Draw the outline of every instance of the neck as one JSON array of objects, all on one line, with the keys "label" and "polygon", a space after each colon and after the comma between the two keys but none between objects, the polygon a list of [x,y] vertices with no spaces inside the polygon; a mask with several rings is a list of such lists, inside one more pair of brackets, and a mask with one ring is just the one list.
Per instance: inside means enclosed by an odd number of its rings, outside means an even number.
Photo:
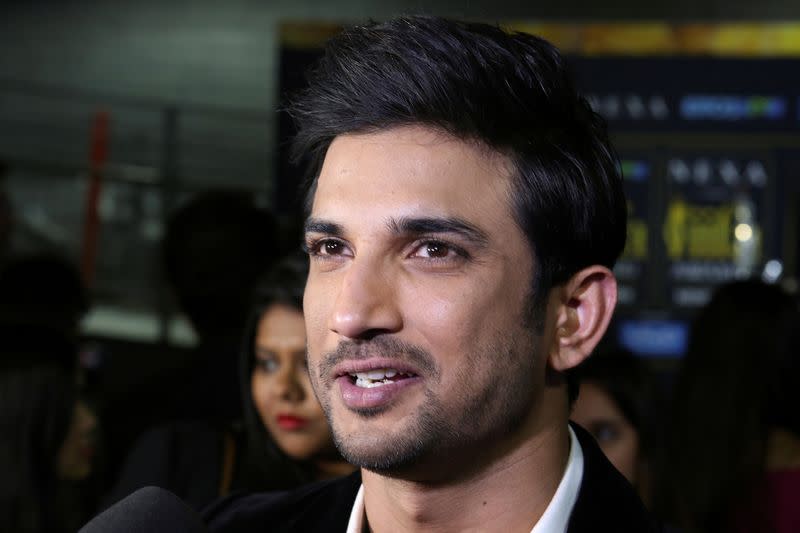
[{"label": "neck", "polygon": [[[367,520],[372,531],[379,533],[385,531],[529,531],[539,520],[553,497],[565,470],[569,454],[569,436],[566,418],[562,416],[529,430],[518,436],[514,445],[493,458],[467,478],[454,473],[453,481],[432,483],[387,477],[370,471],[362,470]],[[453,472],[466,470],[454,465]]]}]

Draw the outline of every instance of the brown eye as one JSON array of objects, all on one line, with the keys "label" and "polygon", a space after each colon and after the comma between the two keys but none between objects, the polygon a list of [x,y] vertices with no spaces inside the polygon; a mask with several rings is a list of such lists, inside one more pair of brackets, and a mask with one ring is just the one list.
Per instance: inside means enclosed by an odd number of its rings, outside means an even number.
[{"label": "brown eye", "polygon": [[438,240],[423,240],[415,244],[411,257],[424,261],[431,266],[436,265],[437,267],[454,266],[461,263],[469,258],[469,254],[464,249],[446,241]]},{"label": "brown eye", "polygon": [[431,242],[426,245],[426,253],[428,257],[433,257],[437,258],[446,257],[449,252],[449,248],[445,244],[436,242]]},{"label": "brown eye", "polygon": [[305,245],[307,252],[313,257],[333,257],[349,255],[348,253],[348,249],[345,243],[336,239],[325,238],[316,241],[310,244]]},{"label": "brown eye", "polygon": [[453,248],[449,245],[443,242],[437,241],[430,241],[422,244],[418,249],[417,254],[422,257],[430,259],[442,259],[450,257],[454,252]]},{"label": "brown eye", "polygon": [[342,244],[336,241],[328,241],[323,243],[322,250],[324,254],[331,255],[337,255],[341,253],[343,248]]}]

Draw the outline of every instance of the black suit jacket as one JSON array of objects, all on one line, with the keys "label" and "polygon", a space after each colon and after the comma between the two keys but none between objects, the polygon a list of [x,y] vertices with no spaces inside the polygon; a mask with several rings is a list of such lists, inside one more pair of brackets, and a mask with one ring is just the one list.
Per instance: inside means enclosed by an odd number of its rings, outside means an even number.
[{"label": "black suit jacket", "polygon": [[[361,483],[360,472],[344,478],[313,484],[291,492],[233,495],[207,508],[203,515],[211,532],[228,533],[294,532],[345,532],[356,496]],[[649,515],[630,484],[608,461],[591,436],[579,426],[572,424],[584,453],[584,471],[581,487],[569,521],[568,533],[596,532],[635,533],[647,533],[661,531]]]}]

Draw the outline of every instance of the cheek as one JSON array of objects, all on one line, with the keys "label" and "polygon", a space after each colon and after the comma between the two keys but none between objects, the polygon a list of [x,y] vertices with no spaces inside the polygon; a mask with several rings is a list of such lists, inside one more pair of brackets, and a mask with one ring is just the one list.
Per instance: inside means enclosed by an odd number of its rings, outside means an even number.
[{"label": "cheek", "polygon": [[629,430],[623,432],[619,438],[603,446],[603,450],[611,461],[625,477],[634,482],[637,468],[638,458],[638,440],[634,431]]},{"label": "cheek", "polygon": [[307,342],[310,347],[317,345],[324,339],[327,332],[328,317],[333,305],[334,297],[331,293],[331,289],[322,280],[310,278],[304,296],[304,311],[303,313],[307,338]]},{"label": "cheek", "polygon": [[638,461],[639,453],[638,439],[634,431],[630,429],[624,436],[620,443],[620,449],[624,451],[625,455],[628,459],[631,468],[634,468]]},{"label": "cheek", "polygon": [[80,446],[80,436],[78,430],[74,427],[70,429],[68,434],[59,451],[57,459],[57,467],[59,475],[63,478],[68,479],[79,479],[82,475],[83,470],[89,467],[88,459],[86,459],[81,455]]},{"label": "cheek", "polygon": [[479,279],[468,284],[460,283],[447,284],[447,279],[431,285],[412,285],[405,291],[402,303],[405,326],[412,331],[420,332],[431,347],[448,348],[462,352],[466,349],[472,349],[491,332],[501,327],[508,332],[511,311],[515,308],[515,301],[491,280]]},{"label": "cheek", "polygon": [[324,413],[309,379],[307,375],[303,375],[301,381],[304,393],[304,410],[311,416],[315,418],[324,419]]},{"label": "cheek", "polygon": [[270,379],[258,372],[253,372],[251,379],[251,393],[252,401],[261,419],[266,422],[269,418],[270,407],[272,403],[269,397],[270,383]]}]

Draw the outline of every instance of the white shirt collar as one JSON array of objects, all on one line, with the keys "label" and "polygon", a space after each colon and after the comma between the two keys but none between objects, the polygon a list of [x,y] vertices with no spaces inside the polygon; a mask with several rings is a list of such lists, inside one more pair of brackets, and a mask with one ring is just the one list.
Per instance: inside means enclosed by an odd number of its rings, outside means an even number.
[{"label": "white shirt collar", "polygon": [[[584,459],[582,449],[578,440],[571,427],[568,427],[570,438],[570,452],[565,471],[554,495],[538,522],[532,528],[531,533],[562,533],[566,532],[570,516],[577,499],[582,480],[584,468]],[[365,519],[364,494],[363,483],[359,489],[350,516],[346,533],[362,533]]]},{"label": "white shirt collar", "polygon": [[363,527],[365,515],[364,500],[364,488],[362,483],[357,494],[355,502],[352,508],[347,528],[346,533],[362,533],[364,529]]},{"label": "white shirt collar", "polygon": [[565,471],[554,495],[538,522],[533,527],[530,533],[562,533],[566,532],[570,516],[577,499],[583,476],[584,466],[584,459],[582,449],[578,440],[571,427],[568,427],[570,436],[570,453]]}]

